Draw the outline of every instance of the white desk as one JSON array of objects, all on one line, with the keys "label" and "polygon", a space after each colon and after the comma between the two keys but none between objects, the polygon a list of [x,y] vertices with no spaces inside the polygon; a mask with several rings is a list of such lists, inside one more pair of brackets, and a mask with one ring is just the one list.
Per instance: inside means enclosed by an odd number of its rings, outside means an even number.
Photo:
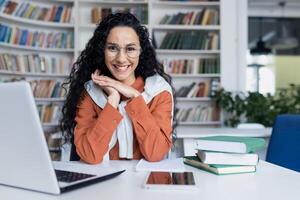
[{"label": "white desk", "polygon": [[253,137],[257,137],[264,138],[268,141],[268,140],[271,135],[272,130],[271,128],[257,129],[247,129],[227,128],[199,128],[196,133],[194,132],[177,133],[177,137],[183,139],[183,142],[184,156],[193,156],[198,151],[194,150],[197,149],[197,144],[196,140],[201,137],[214,136],[223,135],[236,136]]},{"label": "white desk", "polygon": [[[0,200],[13,200],[17,199],[28,200],[53,200],[57,199],[72,200],[101,200],[99,199],[108,200],[165,200],[169,199],[176,200],[241,200],[256,200],[260,199],[265,200],[280,200],[284,199],[293,200],[299,200],[300,196],[300,173],[295,172],[290,170],[261,161],[258,166],[256,173],[221,176],[217,176],[201,170],[187,166],[186,169],[194,172],[197,185],[199,190],[195,192],[191,191],[160,191],[143,189],[141,186],[146,177],[147,172],[135,172],[134,167],[137,161],[111,161],[105,164],[111,166],[123,166],[128,170],[120,175],[110,180],[93,185],[77,190],[57,196],[35,192],[4,186],[0,186]],[[100,170],[101,165],[92,166],[82,165],[82,171]]]}]

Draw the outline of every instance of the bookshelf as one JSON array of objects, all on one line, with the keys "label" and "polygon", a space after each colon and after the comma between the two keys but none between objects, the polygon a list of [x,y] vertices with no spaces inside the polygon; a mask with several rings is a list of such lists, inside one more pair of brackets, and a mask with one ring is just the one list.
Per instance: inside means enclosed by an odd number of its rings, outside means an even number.
[{"label": "bookshelf", "polygon": [[99,0],[91,0],[83,1],[85,0],[80,0],[76,2],[77,6],[76,7],[78,15],[76,15],[75,25],[77,28],[78,34],[77,53],[84,49],[86,43],[92,35],[93,31],[96,26],[94,21],[100,21],[96,19],[93,20],[92,15],[92,8],[96,9],[101,10],[98,15],[102,18],[106,16],[109,13],[118,11],[123,11],[126,9],[130,11],[131,13],[135,13],[137,17],[144,25],[148,26],[148,1],[138,0],[140,1],[121,1],[113,0],[115,1]]},{"label": "bookshelf", "polygon": [[[156,41],[156,50],[158,57],[164,65],[166,71],[172,76],[177,98],[177,105],[178,110],[175,116],[178,120],[177,133],[184,132],[189,130],[194,132],[203,127],[216,127],[221,125],[219,111],[213,118],[214,108],[214,102],[210,97],[210,81],[214,79],[220,82],[220,70],[215,70],[210,73],[200,73],[199,69],[201,60],[210,59],[217,59],[219,64],[221,54],[219,42],[220,30],[220,2],[205,2],[201,1],[197,2],[165,1],[153,1],[151,5],[153,12],[150,12],[150,30]],[[203,43],[212,43],[209,41],[205,42],[209,34],[214,34],[217,36],[214,47],[207,45],[203,45]],[[209,14],[212,21],[207,21]],[[196,88],[202,83],[203,88]],[[194,90],[194,94],[187,94]],[[183,89],[186,87],[187,93]],[[193,82],[194,86],[190,87]]]},{"label": "bookshelf", "polygon": [[[48,1],[36,0],[29,3],[49,8],[62,5],[71,9],[71,16],[67,22],[46,21],[27,18],[5,13],[0,8],[0,15],[1,23],[13,27],[21,27],[26,29],[48,33],[55,32],[65,32],[72,33],[72,47],[66,48],[48,48],[20,45],[8,42],[0,42],[0,54],[35,55],[58,58],[63,57],[71,63],[80,53],[91,36],[96,25],[92,20],[92,16],[101,17],[109,12],[126,9],[136,13],[138,17],[148,29],[151,37],[156,42],[156,51],[158,58],[164,65],[166,71],[172,76],[175,88],[178,92],[181,87],[187,86],[194,82],[198,83],[203,82],[211,87],[211,80],[215,80],[223,87],[228,90],[238,91],[243,89],[244,69],[240,66],[246,66],[247,32],[247,23],[239,23],[243,20],[247,21],[247,1],[231,0],[207,1],[171,1],[149,0],[66,0]],[[8,78],[24,79],[29,81],[42,79],[47,80],[51,79],[61,81],[67,77],[67,73],[55,72],[24,71],[10,70],[0,68],[0,78],[4,80]],[[222,114],[216,110],[217,118],[199,121],[182,121],[178,123],[177,131],[183,139],[185,133],[197,133],[200,129],[221,127],[222,123]],[[200,95],[192,97],[177,97],[177,108],[186,109],[200,107],[213,107],[214,102],[206,91],[206,95]],[[194,37],[200,35],[204,38],[208,37],[215,42],[207,40],[206,45],[200,45],[194,48],[191,44],[186,48],[181,42],[190,36],[184,34],[190,34]],[[175,37],[179,39],[177,48],[161,47],[164,37],[169,33],[181,33]],[[52,104],[62,104],[64,97],[44,97],[35,99],[37,103],[45,105]],[[160,23],[166,15],[173,17],[177,15],[177,23]],[[43,123],[44,129],[49,130],[57,128],[58,123]],[[202,23],[199,12],[207,12],[206,22]],[[217,64],[206,61],[208,59],[217,59]],[[178,12],[183,16],[180,23]],[[101,13],[96,12],[101,9]],[[183,19],[185,15],[187,20]],[[22,1],[14,0],[21,3]]]},{"label": "bookshelf", "polygon": [[63,94],[59,94],[61,91],[57,89],[62,81],[68,76],[74,56],[75,49],[74,46],[74,24],[71,18],[74,2],[70,1],[18,1],[20,0],[10,1],[5,0],[0,2],[0,17],[1,21],[0,30],[0,76],[2,81],[20,80],[24,80],[31,83],[36,102],[51,155],[53,160],[60,160],[62,155],[61,151],[58,147],[59,143],[59,135],[58,125],[59,111],[64,100]]}]

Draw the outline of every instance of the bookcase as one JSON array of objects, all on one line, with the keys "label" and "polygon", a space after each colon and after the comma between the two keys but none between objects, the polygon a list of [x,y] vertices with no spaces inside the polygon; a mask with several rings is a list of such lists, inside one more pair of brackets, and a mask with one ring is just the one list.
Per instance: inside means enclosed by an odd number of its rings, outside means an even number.
[{"label": "bookcase", "polygon": [[60,86],[63,81],[69,74],[73,61],[75,51],[74,46],[74,26],[73,19],[71,18],[74,2],[70,1],[20,1],[16,0],[12,1],[2,0],[0,9],[0,75],[1,81],[6,81],[23,80],[28,81],[31,85],[49,148],[53,160],[61,160],[61,150],[59,146],[61,136],[58,127],[58,121],[60,116],[60,112],[64,98],[64,93]]},{"label": "bookcase", "polygon": [[[220,24],[219,14],[220,12],[220,1],[207,2],[199,1],[184,2],[180,1],[175,2],[167,1],[162,2],[156,1],[151,4],[152,10],[156,12],[150,12],[150,29],[155,40],[157,56],[164,64],[166,71],[172,76],[177,98],[177,111],[175,115],[178,122],[177,132],[187,131],[187,129],[196,130],[201,127],[206,126],[217,126],[221,124],[219,113],[216,109],[213,101],[210,97],[213,89],[212,85],[217,86],[220,81],[220,50],[219,46]],[[209,60],[212,61],[211,66],[207,65]],[[199,68],[209,68],[205,71]]]},{"label": "bookcase", "polygon": [[[243,0],[179,1],[147,0],[73,0],[41,1],[30,1],[32,4],[50,8],[54,6],[71,8],[69,21],[65,22],[61,19],[57,22],[49,22],[14,16],[13,14],[5,14],[1,8],[0,12],[1,24],[24,27],[30,30],[38,30],[47,33],[60,31],[70,33],[69,39],[72,44],[67,48],[49,48],[34,46],[26,46],[2,41],[0,32],[0,43],[1,49],[0,54],[22,55],[27,54],[46,58],[37,60],[51,60],[51,56],[57,59],[63,58],[67,59],[65,63],[69,63],[68,70],[62,70],[56,73],[49,73],[41,70],[29,71],[0,69],[0,78],[5,79],[15,77],[24,79],[36,83],[36,80],[47,80],[51,79],[59,82],[66,78],[72,62],[76,59],[93,33],[95,26],[95,21],[99,20],[109,13],[119,10],[126,10],[135,14],[138,18],[148,29],[158,57],[159,61],[164,64],[165,71],[172,76],[177,96],[177,111],[175,116],[178,120],[177,132],[183,134],[194,133],[203,128],[218,127],[222,125],[222,113],[215,108],[215,103],[210,96],[219,85],[228,90],[240,91],[243,86],[243,69],[239,66],[246,66],[247,32],[246,20],[243,24],[238,23],[247,17],[247,0]],[[53,110],[59,110],[64,98],[60,97],[36,98],[37,102],[45,105],[54,104]],[[45,130],[56,130],[58,123],[43,123]],[[53,138],[59,138],[58,134],[54,134]],[[20,3],[21,1],[13,0]]]}]

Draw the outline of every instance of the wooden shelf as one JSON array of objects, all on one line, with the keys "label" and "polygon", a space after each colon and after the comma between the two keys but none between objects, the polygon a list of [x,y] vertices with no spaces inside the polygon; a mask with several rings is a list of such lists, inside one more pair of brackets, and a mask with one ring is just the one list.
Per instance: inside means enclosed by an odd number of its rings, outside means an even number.
[{"label": "wooden shelf", "polygon": [[220,74],[170,74],[172,78],[217,78],[221,76]]},{"label": "wooden shelf", "polygon": [[4,42],[0,42],[0,46],[3,47],[18,49],[23,50],[30,51],[28,50],[32,51],[49,52],[68,53],[74,53],[74,49],[70,49],[56,48],[43,48],[27,46],[18,45],[3,43]]},{"label": "wooden shelf", "polygon": [[213,101],[213,99],[209,97],[196,97],[192,98],[182,97],[177,97],[176,100],[180,102],[204,102],[202,101],[206,102],[209,101]]},{"label": "wooden shelf", "polygon": [[61,148],[57,147],[58,148],[52,147],[48,147],[49,151],[52,152],[60,152],[61,150]]},{"label": "wooden shelf", "polygon": [[154,4],[152,5],[159,6],[176,6],[185,7],[189,6],[187,7],[196,6],[219,6],[220,4],[220,2],[215,2],[201,1],[197,2],[187,1],[157,1],[152,3]]},{"label": "wooden shelf", "polygon": [[58,127],[59,125],[59,123],[42,123],[42,126],[45,127]]},{"label": "wooden shelf", "polygon": [[221,121],[204,121],[202,122],[178,122],[178,125],[185,126],[195,126],[210,125],[220,125],[222,124]]},{"label": "wooden shelf", "polygon": [[61,97],[55,97],[51,98],[35,98],[35,101],[38,102],[61,102],[65,101],[65,98]]},{"label": "wooden shelf", "polygon": [[146,0],[139,0],[129,1],[113,0],[79,0],[77,1],[81,4],[102,4],[115,5],[113,6],[119,5],[117,6],[124,5],[146,5],[144,6],[148,5],[148,1]]},{"label": "wooden shelf", "polygon": [[220,50],[189,50],[173,49],[156,49],[156,53],[159,54],[197,54],[195,55],[204,54],[219,54],[220,52]]},{"label": "wooden shelf", "polygon": [[[95,29],[97,25],[98,24],[87,23],[86,24],[82,24],[78,25],[79,28],[84,29],[89,29],[90,32],[90,29]],[[144,26],[148,27],[148,25],[146,24],[141,24]]]},{"label": "wooden shelf", "polygon": [[43,27],[55,28],[68,29],[74,28],[74,24],[70,23],[66,23],[52,22],[39,20],[35,20],[19,17],[14,16],[2,13],[0,13],[0,18],[2,18],[16,22],[23,23],[21,24],[26,24]]},{"label": "wooden shelf", "polygon": [[209,25],[205,26],[199,25],[173,25],[167,24],[163,24],[161,25],[155,25],[151,28],[154,30],[165,30],[163,31],[172,30],[220,30],[220,26],[218,25]]},{"label": "wooden shelf", "polygon": [[19,72],[12,72],[8,71],[0,70],[0,75],[8,75],[17,76],[34,77],[41,77],[58,78],[66,78],[69,76],[67,75],[61,74],[57,74],[41,73],[35,73],[27,72],[23,73]]}]

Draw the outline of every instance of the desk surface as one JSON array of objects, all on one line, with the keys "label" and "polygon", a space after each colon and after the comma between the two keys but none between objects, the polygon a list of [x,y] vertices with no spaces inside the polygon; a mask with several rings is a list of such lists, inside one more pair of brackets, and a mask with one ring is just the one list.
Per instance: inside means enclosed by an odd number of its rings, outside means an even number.
[{"label": "desk surface", "polygon": [[[281,199],[298,200],[300,195],[300,173],[295,172],[263,161],[259,163],[256,173],[219,176],[215,175],[187,166],[185,167],[189,171],[194,171],[197,185],[199,191],[160,191],[143,189],[142,185],[145,180],[147,172],[135,172],[134,167],[137,161],[110,161],[101,165],[95,165],[93,166],[82,164],[80,166],[76,165],[75,169],[82,169],[82,171],[88,171],[99,170],[104,165],[108,167],[122,167],[128,170],[116,178],[67,193],[58,196],[29,191],[5,186],[0,186],[0,195],[1,199],[8,199],[12,200],[16,199],[29,200],[37,199],[39,200],[50,199],[64,199],[75,200],[82,199],[95,200],[103,199],[108,200],[112,199],[121,200],[151,200],[168,199],[177,200],[181,199],[196,200],[255,200],[259,199],[266,200],[277,200]],[[70,164],[70,170],[74,165]]]}]

